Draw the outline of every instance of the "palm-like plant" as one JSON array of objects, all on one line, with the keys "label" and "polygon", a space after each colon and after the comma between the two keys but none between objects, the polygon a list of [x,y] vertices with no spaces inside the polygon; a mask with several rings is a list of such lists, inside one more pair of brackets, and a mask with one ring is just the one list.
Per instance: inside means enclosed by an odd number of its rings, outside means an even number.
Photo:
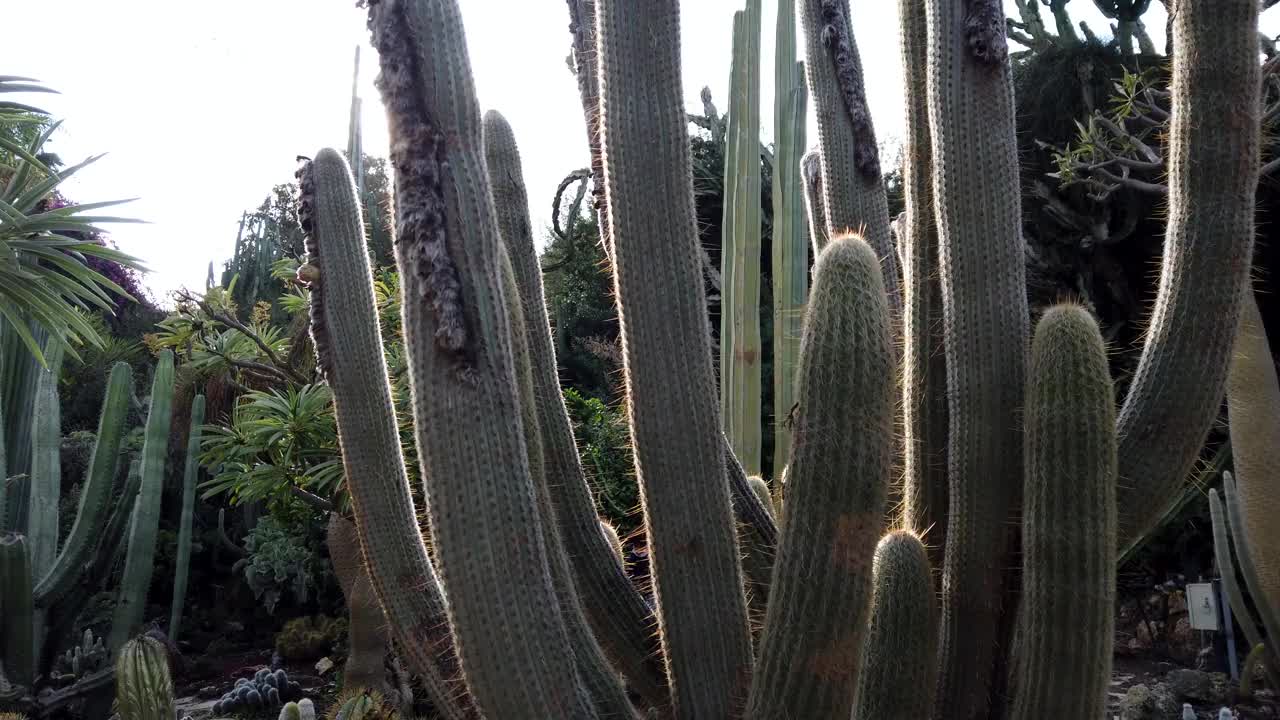
[{"label": "palm-like plant", "polygon": [[[101,224],[136,221],[94,213],[128,200],[66,205],[54,199],[57,188],[64,181],[102,156],[94,156],[63,170],[41,150],[59,125],[40,109],[12,101],[0,100],[0,318],[7,322],[43,365],[44,359],[41,344],[31,330],[32,324],[75,355],[74,345],[102,346],[102,337],[81,311],[95,309],[113,313],[113,294],[130,297],[119,285],[87,266],[86,256],[95,256],[137,270],[143,269],[137,259],[94,241]],[[0,94],[19,92],[51,92],[26,78],[0,75]]]}]

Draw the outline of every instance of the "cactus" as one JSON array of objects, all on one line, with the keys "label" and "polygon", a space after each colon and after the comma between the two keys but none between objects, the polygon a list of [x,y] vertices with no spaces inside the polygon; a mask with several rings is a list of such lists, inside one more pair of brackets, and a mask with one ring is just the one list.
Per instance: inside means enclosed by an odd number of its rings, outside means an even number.
[{"label": "cactus", "polygon": [[1218,413],[1225,387],[1240,307],[1246,291],[1254,241],[1255,194],[1259,161],[1260,70],[1257,41],[1259,4],[1251,0],[1227,0],[1217,3],[1185,3],[1173,18],[1173,111],[1168,133],[1169,180],[1168,217],[1160,285],[1139,363],[1118,418],[1119,464],[1120,552],[1141,540],[1174,503]]},{"label": "cactus", "polygon": [[791,442],[790,425],[783,420],[795,401],[795,375],[799,360],[799,346],[808,282],[809,255],[806,211],[800,179],[800,159],[806,149],[806,109],[808,98],[803,65],[797,61],[795,3],[784,1],[778,3],[774,48],[775,70],[774,95],[774,174],[772,182],[773,221],[771,243],[772,255],[774,423],[773,479],[780,478],[789,458]]},{"label": "cactus", "polygon": [[1260,617],[1255,616],[1253,608],[1262,609],[1257,605],[1251,606],[1246,603],[1237,573],[1238,567],[1230,542],[1232,535],[1216,488],[1209,491],[1210,511],[1216,566],[1235,619],[1250,646],[1264,648],[1263,664],[1272,687],[1280,687],[1280,666],[1273,651],[1262,642],[1266,629]]},{"label": "cactus", "polygon": [[798,399],[783,528],[748,713],[752,717],[848,717],[851,713],[872,592],[870,557],[881,532],[885,494],[890,474],[894,402],[892,384],[884,381],[894,373],[887,297],[875,251],[858,236],[834,238],[818,257],[801,347],[801,360],[797,379]]},{"label": "cactus", "polygon": [[114,710],[122,720],[172,720],[175,716],[174,690],[169,667],[168,652],[162,643],[148,636],[140,636],[124,643],[119,650],[116,661],[116,696]]},{"label": "cactus", "polygon": [[192,404],[185,466],[181,516],[175,558],[176,570],[168,631],[169,640],[177,642],[180,623],[185,603],[192,537],[192,525],[195,503],[196,485],[199,473],[199,455],[201,432],[205,411],[205,396],[198,394],[193,399]]},{"label": "cactus", "polygon": [[732,447],[748,474],[761,473],[761,343],[759,318],[761,219],[760,116],[759,112],[761,0],[747,0],[746,8],[735,13],[729,114],[724,156],[724,186],[721,259],[722,287],[720,342],[720,399],[722,420]]},{"label": "cactus", "polygon": [[599,519],[577,455],[571,422],[559,388],[557,366],[536,250],[530,228],[527,197],[521,160],[512,130],[501,114],[491,110],[484,117],[485,155],[495,206],[497,224],[512,268],[533,387],[536,416],[525,424],[537,422],[543,477],[554,516],[563,542],[577,550],[568,556],[578,600],[603,649],[634,690],[657,705],[663,703],[666,693],[664,672],[659,662],[651,611],[624,573],[619,542],[616,563],[608,554],[595,527]]},{"label": "cactus", "polygon": [[128,551],[107,647],[113,651],[120,649],[143,621],[147,595],[152,576],[164,478],[174,385],[174,357],[170,350],[161,351],[156,365],[146,426],[140,469],[142,483],[133,512],[130,526]]},{"label": "cactus", "polygon": [[1241,532],[1241,528],[1245,527],[1242,510],[1233,474],[1229,472],[1223,472],[1223,492],[1227,518],[1235,554],[1242,577],[1258,612],[1259,619],[1266,632],[1266,637],[1273,639],[1280,638],[1280,607],[1272,604],[1263,590],[1263,585],[1257,569],[1259,564],[1257,558],[1266,557],[1275,550],[1267,548],[1254,548],[1248,537]]},{"label": "cactus", "polygon": [[763,505],[772,513],[774,510],[771,492],[765,480],[758,476],[752,476],[748,478],[752,490],[760,500]]},{"label": "cactus", "polygon": [[0,593],[0,605],[3,609],[0,623],[0,685],[8,683],[29,688],[35,676],[35,664],[33,630],[32,580],[29,548],[25,536],[12,533],[0,533]]},{"label": "cactus", "polygon": [[942,565],[941,549],[945,547],[948,503],[946,440],[947,431],[946,368],[942,334],[943,320],[938,251],[938,241],[932,194],[932,151],[928,112],[928,32],[925,5],[915,0],[900,0],[898,4],[900,25],[899,34],[904,79],[905,113],[907,134],[903,157],[905,211],[900,220],[900,244],[903,261],[905,307],[902,319],[903,421],[904,523],[927,539],[931,562],[936,568]]},{"label": "cactus", "polygon": [[300,217],[307,240],[308,265],[319,272],[311,287],[311,331],[320,367],[333,389],[347,488],[351,495],[363,556],[376,594],[404,658],[422,678],[436,707],[446,718],[468,718],[466,698],[455,697],[456,657],[438,580],[421,537],[403,460],[389,384],[359,206],[352,177],[339,152],[324,149],[300,171],[301,200]]},{"label": "cactus", "polygon": [[809,237],[813,255],[818,255],[828,242],[829,237],[825,218],[826,214],[821,164],[821,154],[817,148],[812,148],[802,156],[800,175],[803,188]]},{"label": "cactus", "polygon": [[931,569],[925,547],[917,535],[909,531],[898,530],[890,533],[880,540],[873,559],[874,593],[870,624],[863,652],[863,671],[860,676],[853,720],[916,720],[932,717],[934,696],[926,690],[934,685],[934,657],[937,641],[937,613]]},{"label": "cactus", "polygon": [[31,467],[28,502],[27,536],[31,552],[31,571],[34,578],[43,578],[53,567],[57,554],[59,521],[58,509],[61,487],[61,421],[58,386],[64,350],[60,343],[49,343],[45,351],[46,368],[39,370],[36,389],[32,435]]},{"label": "cactus", "polygon": [[[1230,437],[1241,512],[1241,526],[1232,529],[1253,548],[1280,548],[1280,529],[1274,521],[1280,514],[1280,388],[1272,355],[1254,294],[1251,290],[1244,299],[1227,386]],[[1256,558],[1255,569],[1260,597],[1255,600],[1280,609],[1280,557],[1261,553]]]},{"label": "cactus", "polygon": [[72,676],[77,679],[97,671],[105,667],[108,656],[103,638],[94,634],[91,628],[86,628],[79,643],[64,653],[63,658],[63,664]]},{"label": "cactus", "polygon": [[291,701],[287,703],[282,707],[278,716],[278,720],[302,720],[301,710],[299,704]]},{"label": "cactus", "polygon": [[385,684],[384,661],[387,650],[386,623],[361,558],[359,540],[354,523],[333,512],[329,519],[326,542],[334,571],[346,600],[349,617],[347,637],[348,654],[343,670],[343,687],[380,687]]},{"label": "cactus", "polygon": [[615,527],[611,524],[601,519],[600,524],[601,530],[614,554],[620,564],[625,566],[625,555],[622,541]]},{"label": "cactus", "polygon": [[1090,313],[1079,305],[1059,305],[1047,310],[1038,323],[1032,342],[1025,425],[1027,470],[1022,517],[1023,571],[1021,613],[1012,655],[1013,717],[1059,716],[1070,718],[1095,718],[1105,716],[1107,691],[1110,686],[1115,592],[1116,454],[1114,397],[1103,339]]},{"label": "cactus", "polygon": [[231,689],[225,693],[212,707],[214,714],[227,714],[242,710],[254,710],[260,708],[283,708],[285,704],[296,701],[304,717],[306,717],[306,705],[309,701],[302,697],[302,687],[295,681],[291,680],[285,670],[261,668],[250,678],[246,677],[238,678]]}]

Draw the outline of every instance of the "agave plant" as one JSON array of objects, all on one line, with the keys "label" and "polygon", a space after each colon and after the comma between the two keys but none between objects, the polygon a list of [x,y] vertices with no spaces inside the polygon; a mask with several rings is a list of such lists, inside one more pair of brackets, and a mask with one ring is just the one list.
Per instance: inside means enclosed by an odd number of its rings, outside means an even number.
[{"label": "agave plant", "polygon": [[[96,309],[106,312],[114,311],[113,295],[130,297],[124,289],[86,264],[86,257],[98,257],[138,271],[143,268],[135,258],[93,240],[102,224],[138,221],[94,213],[128,200],[66,205],[56,197],[57,188],[67,179],[103,156],[97,155],[65,169],[41,151],[59,125],[42,110],[13,101],[0,101],[0,317],[12,326],[31,353],[43,364],[46,360],[37,336],[44,332],[75,355],[72,345],[102,346],[102,338],[80,310]],[[27,78],[0,75],[0,93],[50,91]]]}]

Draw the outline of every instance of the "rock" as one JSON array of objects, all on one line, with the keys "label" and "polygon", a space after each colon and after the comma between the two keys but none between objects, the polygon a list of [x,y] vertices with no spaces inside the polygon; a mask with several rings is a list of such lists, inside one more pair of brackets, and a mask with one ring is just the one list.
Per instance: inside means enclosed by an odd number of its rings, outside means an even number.
[{"label": "rock", "polygon": [[1222,699],[1219,691],[1215,691],[1215,685],[1214,678],[1208,673],[1191,669],[1177,669],[1167,674],[1165,680],[1176,698],[1180,701],[1190,701],[1200,704],[1218,704]]},{"label": "rock", "polygon": [[1180,717],[1181,706],[1175,699],[1169,687],[1163,683],[1157,683],[1153,686],[1140,684],[1130,687],[1119,707],[1121,720],[1167,720]]},{"label": "rock", "polygon": [[221,696],[221,694],[216,686],[209,685],[201,688],[197,691],[196,696],[201,699],[217,698]]},{"label": "rock", "polygon": [[315,663],[315,669],[320,676],[323,676],[332,670],[336,664],[328,657],[325,657]]}]

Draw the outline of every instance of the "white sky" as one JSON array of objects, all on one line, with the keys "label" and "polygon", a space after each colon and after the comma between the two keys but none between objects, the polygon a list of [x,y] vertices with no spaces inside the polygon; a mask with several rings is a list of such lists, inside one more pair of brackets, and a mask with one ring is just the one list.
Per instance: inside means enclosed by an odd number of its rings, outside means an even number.
[{"label": "white sky", "polygon": [[[387,133],[375,87],[376,56],[368,44],[363,12],[350,0],[225,0],[215,3],[176,3],[171,0],[3,0],[6,31],[0,45],[0,74],[33,76],[62,94],[20,97],[66,120],[52,147],[68,164],[95,153],[110,153],[67,183],[68,198],[80,202],[139,197],[116,214],[149,220],[149,225],[115,226],[111,235],[123,250],[139,257],[153,270],[146,280],[157,300],[181,285],[202,289],[208,262],[213,261],[218,272],[232,248],[241,211],[258,206],[274,184],[292,180],[296,155],[312,155],[323,145],[345,148],[354,46],[363,46],[360,92],[364,99],[365,152],[386,156]],[[589,164],[577,83],[564,62],[569,50],[568,15],[564,0],[460,0],[482,109],[497,108],[510,120],[521,148],[535,229],[548,225],[553,188],[566,173]],[[866,71],[867,90],[879,139],[893,141],[901,134],[903,104],[895,2],[856,0],[852,3],[855,32]],[[744,0],[687,0],[682,4],[684,89],[689,109],[700,112],[699,89],[708,84],[719,109],[724,112],[729,74],[732,16]],[[772,136],[772,54],[776,0],[764,0],[762,39],[762,134],[766,143]],[[1075,18],[1088,20],[1099,36],[1110,33],[1090,2],[1072,3]],[[1156,2],[1145,19],[1158,46],[1163,42],[1164,9]]]}]

